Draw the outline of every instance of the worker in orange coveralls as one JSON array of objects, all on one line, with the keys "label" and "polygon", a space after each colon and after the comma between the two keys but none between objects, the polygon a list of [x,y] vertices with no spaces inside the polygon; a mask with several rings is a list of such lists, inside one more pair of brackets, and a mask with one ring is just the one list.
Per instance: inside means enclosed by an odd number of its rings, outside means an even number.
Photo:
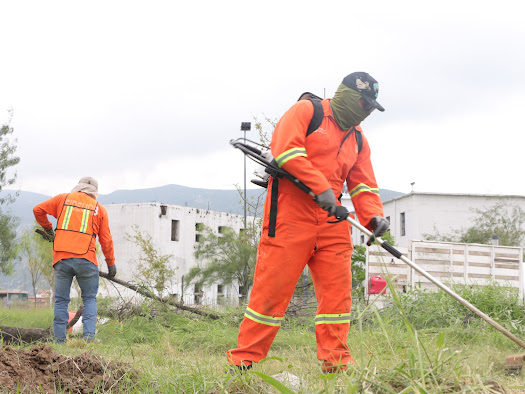
[{"label": "worker in orange coveralls", "polygon": [[345,220],[348,213],[336,220],[343,185],[345,181],[359,220],[378,236],[382,236],[388,229],[389,223],[383,216],[383,208],[370,158],[370,147],[363,134],[360,151],[357,137],[362,131],[359,125],[374,109],[385,110],[376,100],[378,89],[377,81],[365,72],[355,72],[344,78],[333,98],[321,100],[323,115],[321,125],[307,137],[307,130],[314,113],[313,101],[300,99],[282,117],[275,128],[271,142],[271,152],[278,166],[300,180],[316,194],[315,200],[285,178],[271,178],[265,203],[262,233],[258,251],[253,287],[238,337],[238,347],[227,352],[228,363],[242,370],[250,369],[253,363],[265,358],[279,329],[298,280],[306,264],[311,274],[318,303],[315,324],[318,358],[322,363],[323,372],[330,373],[345,369],[354,362],[347,345],[351,306],[351,264],[352,246],[349,222]]},{"label": "worker in orange coveralls", "polygon": [[[53,263],[55,283],[55,302],[53,328],[55,343],[66,343],[66,328],[68,321],[68,305],[70,301],[70,287],[75,276],[80,287],[83,304],[82,318],[83,322],[83,338],[88,341],[95,341],[97,310],[96,298],[99,284],[99,273],[96,252],[96,239],[97,235],[108,267],[108,275],[113,278],[117,272],[115,262],[113,242],[109,227],[108,216],[106,209],[96,201],[98,194],[98,182],[91,177],[83,177],[71,192],[58,195],[35,206],[33,210],[36,221],[44,228],[46,239],[53,240]],[[57,218],[56,236],[51,223],[48,219],[47,214]]]}]

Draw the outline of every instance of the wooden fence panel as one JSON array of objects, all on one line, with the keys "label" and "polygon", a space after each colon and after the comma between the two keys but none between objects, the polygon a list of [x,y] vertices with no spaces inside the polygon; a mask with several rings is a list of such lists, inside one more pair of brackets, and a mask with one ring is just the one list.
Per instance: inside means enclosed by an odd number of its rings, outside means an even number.
[{"label": "wooden fence panel", "polygon": [[[523,298],[523,248],[489,245],[423,241],[411,241],[408,248],[396,248],[422,269],[449,286],[453,284],[466,285],[486,285],[494,281],[502,285],[519,289],[520,298]],[[420,274],[376,245],[367,248],[366,261],[366,285],[365,293],[368,294],[368,284],[371,277],[375,275],[392,278],[400,292],[417,286],[423,289],[436,290],[437,286]]]}]

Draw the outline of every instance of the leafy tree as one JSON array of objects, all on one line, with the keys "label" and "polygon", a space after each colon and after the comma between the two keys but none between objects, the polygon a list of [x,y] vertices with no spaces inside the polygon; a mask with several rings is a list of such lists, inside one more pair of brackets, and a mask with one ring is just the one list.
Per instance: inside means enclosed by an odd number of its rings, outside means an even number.
[{"label": "leafy tree", "polygon": [[267,131],[265,125],[256,117],[252,118],[254,119],[255,129],[258,133],[259,137],[259,142],[266,146],[270,146],[271,137],[273,130],[277,124],[278,120],[270,118],[263,114],[264,120],[271,129],[271,131]]},{"label": "leafy tree", "polygon": [[26,229],[18,242],[16,250],[18,256],[21,256],[27,260],[31,278],[31,282],[36,305],[36,296],[37,288],[41,281],[41,279],[48,279],[51,272],[52,277],[52,249],[49,242],[43,239],[41,236],[34,232],[34,230],[41,227],[35,223],[32,228]]},{"label": "leafy tree", "polygon": [[423,240],[431,241],[452,242],[459,242],[457,235],[456,236],[453,232],[452,234],[441,233],[436,226],[437,225],[434,225],[433,230],[433,232],[429,233],[423,233],[422,236]]},{"label": "leafy tree", "polygon": [[153,243],[151,235],[141,232],[137,226],[133,226],[134,234],[127,234],[127,239],[139,246],[141,252],[136,262],[138,268],[137,277],[149,284],[156,290],[159,296],[162,296],[168,285],[175,273],[175,269],[170,268],[170,259],[174,256],[171,254],[161,255]]},{"label": "leafy tree", "polygon": [[221,234],[217,234],[209,227],[203,226],[201,239],[195,246],[194,256],[204,264],[192,268],[186,276],[188,282],[195,282],[201,285],[209,285],[213,283],[221,283],[225,285],[239,285],[239,297],[244,301],[253,282],[253,276],[255,267],[258,241],[260,232],[259,221],[255,219],[245,230],[237,234],[230,228],[224,226]]},{"label": "leafy tree", "polygon": [[[0,127],[0,191],[6,186],[10,186],[16,181],[17,175],[16,171],[11,173],[10,169],[18,164],[21,159],[15,155],[17,146],[16,145],[16,139],[13,140],[10,138],[14,130],[10,125],[12,117],[12,110],[8,110],[9,116],[7,123]],[[8,194],[7,196],[0,198],[0,205],[14,201],[14,197]]]},{"label": "leafy tree", "polygon": [[15,243],[16,233],[16,229],[19,223],[19,219],[4,213],[0,209],[0,272],[7,275],[11,273],[13,268],[12,266],[12,262],[16,255],[16,247]]},{"label": "leafy tree", "polygon": [[499,237],[499,244],[506,246],[517,246],[524,245],[525,241],[525,211],[515,204],[507,200],[502,200],[489,207],[485,207],[482,209],[471,209],[475,215],[472,221],[473,225],[467,228],[453,230],[452,234],[441,234],[436,228],[433,234],[423,234],[423,237],[428,240],[488,244],[490,243],[493,236]]},{"label": "leafy tree", "polygon": [[354,249],[352,255],[352,264],[351,268],[352,274],[352,289],[357,289],[363,287],[363,282],[365,279],[366,273],[365,269],[366,265],[366,247],[359,245],[354,245]]},{"label": "leafy tree", "polygon": [[[10,125],[12,114],[10,109],[8,121],[0,127],[0,191],[6,186],[15,184],[17,173],[9,171],[20,162],[19,157],[15,156],[16,146],[16,140],[12,140],[11,136],[14,130]],[[16,247],[15,242],[16,234],[15,230],[19,223],[18,219],[13,217],[7,213],[0,209],[0,271],[4,274],[9,274],[12,270],[12,261],[16,253],[15,251]],[[0,198],[0,205],[4,205],[13,202],[16,196],[7,195]]]}]

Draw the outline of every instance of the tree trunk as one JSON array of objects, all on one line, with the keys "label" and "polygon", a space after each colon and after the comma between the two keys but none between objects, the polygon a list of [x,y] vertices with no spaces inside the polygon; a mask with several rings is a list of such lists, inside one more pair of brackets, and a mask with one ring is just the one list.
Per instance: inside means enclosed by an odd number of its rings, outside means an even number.
[{"label": "tree trunk", "polygon": [[[49,340],[53,338],[51,325],[48,329],[36,328],[29,329],[18,327],[0,326],[0,335],[3,339],[4,344],[16,344],[29,343]],[[82,314],[83,306],[82,304],[77,311],[73,319],[67,324],[66,329],[71,328],[79,319]]]},{"label": "tree trunk", "polygon": [[47,329],[36,328],[28,329],[17,327],[0,326],[0,335],[2,336],[4,344],[18,344],[35,342],[48,340],[52,338],[52,332],[51,327]]},{"label": "tree trunk", "polygon": [[186,311],[210,318],[214,320],[220,319],[220,316],[210,312],[200,309],[189,307],[177,302],[168,299],[164,299],[152,293],[148,290],[142,287],[137,286],[116,278],[110,278],[107,273],[99,271],[99,275],[104,278],[113,282],[119,284],[136,292],[144,296]]}]

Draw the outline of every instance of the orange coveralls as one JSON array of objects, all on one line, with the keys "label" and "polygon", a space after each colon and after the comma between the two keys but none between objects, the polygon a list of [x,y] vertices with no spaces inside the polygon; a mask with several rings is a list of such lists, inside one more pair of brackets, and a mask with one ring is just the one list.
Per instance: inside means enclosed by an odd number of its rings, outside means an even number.
[{"label": "orange coveralls", "polygon": [[[96,235],[97,235],[108,266],[114,265],[115,261],[112,237],[110,231],[107,210],[84,192],[60,194],[35,206],[33,210],[36,221],[45,229],[52,229],[52,224],[46,216],[50,215],[58,219],[57,228],[53,251],[53,265],[62,259],[75,258],[83,258],[90,261],[98,266],[96,254]],[[85,231],[88,235],[78,233],[82,226],[81,220],[82,215],[71,215],[72,220],[69,224],[69,231],[60,230],[65,214],[65,202],[76,211],[83,210],[94,212],[85,224]],[[91,240],[88,239],[91,234]]]},{"label": "orange coveralls", "polygon": [[[237,365],[249,365],[266,357],[282,321],[298,280],[307,264],[312,277],[318,304],[315,322],[318,359],[322,361],[325,371],[354,362],[346,343],[350,324],[351,296],[351,257],[353,249],[349,222],[327,223],[334,220],[314,202],[311,196],[302,191],[288,180],[281,178],[278,182],[278,202],[274,236],[269,236],[271,196],[276,183],[271,178],[265,203],[262,234],[259,246],[253,286],[248,306],[238,335],[238,347],[227,352],[228,362]],[[364,134],[362,150],[359,154],[354,132],[348,136],[349,130],[340,130],[329,106],[330,98],[322,101],[324,117],[319,128],[306,138],[306,131],[313,115],[313,104],[306,100],[299,101],[284,114],[275,128],[271,143],[271,150],[279,166],[300,180],[317,195],[331,188],[336,196],[340,196],[345,180],[359,220],[367,226],[373,216],[383,216],[383,209],[370,158],[370,149]]]}]

